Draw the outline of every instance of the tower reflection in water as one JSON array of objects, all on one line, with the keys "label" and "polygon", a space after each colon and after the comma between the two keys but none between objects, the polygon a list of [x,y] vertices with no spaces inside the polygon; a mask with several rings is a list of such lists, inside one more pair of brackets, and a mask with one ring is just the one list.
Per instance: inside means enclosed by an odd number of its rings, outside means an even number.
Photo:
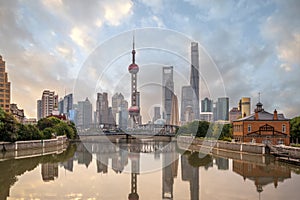
[{"label": "tower reflection in water", "polygon": [[96,163],[96,172],[106,174],[113,172],[117,174],[121,174],[130,171],[130,175],[128,181],[130,185],[130,189],[127,194],[129,199],[137,199],[139,195],[141,200],[143,197],[138,192],[146,188],[145,184],[139,185],[139,176],[143,176],[141,166],[142,157],[146,154],[153,156],[153,161],[160,161],[164,167],[161,171],[161,179],[154,180],[161,183],[161,199],[171,199],[175,198],[174,186],[177,181],[179,170],[179,163],[181,170],[181,181],[188,182],[189,186],[190,200],[196,200],[200,199],[200,187],[201,180],[200,167],[209,170],[230,170],[239,175],[245,180],[247,179],[253,182],[259,195],[263,192],[264,186],[273,184],[275,189],[282,181],[291,178],[291,167],[272,161],[262,162],[252,161],[244,155],[242,159],[230,159],[208,155],[202,155],[196,152],[187,152],[181,155],[176,150],[176,143],[170,143],[166,147],[164,142],[150,141],[146,142],[136,140],[135,142],[114,144],[102,143],[90,143],[88,144],[78,143],[74,149],[74,145],[62,154],[58,154],[29,158],[5,160],[0,162],[0,170],[1,174],[0,183],[0,199],[6,199],[9,195],[11,187],[18,181],[17,177],[40,166],[42,180],[46,182],[57,181],[59,174],[59,168],[63,168],[74,173],[73,170],[74,165],[83,165],[88,169],[93,161],[93,157],[97,158]]},{"label": "tower reflection in water", "polygon": [[[116,143],[91,143],[87,144],[79,143],[76,150],[74,157],[59,164],[69,171],[73,171],[73,161],[78,161],[78,164],[83,164],[88,168],[93,158],[92,154],[96,155],[97,173],[108,174],[109,161],[111,161],[111,169],[117,174],[123,173],[126,166],[130,163],[130,183],[131,189],[128,195],[128,199],[136,199],[139,197],[138,190],[138,177],[140,173],[141,154],[149,153],[153,155],[153,160],[161,160],[163,168],[162,171],[162,199],[174,199],[174,179],[177,179],[179,160],[181,161],[181,180],[189,182],[190,194],[190,200],[199,200],[200,194],[200,180],[199,168],[202,167],[207,170],[215,165],[218,170],[229,170],[229,159],[221,157],[206,155],[196,152],[187,152],[179,157],[180,154],[176,151],[176,143],[169,143],[165,147],[166,143],[157,141],[146,141],[134,140],[128,143],[124,142]],[[286,166],[271,162],[264,164],[241,160],[232,160],[232,171],[240,175],[245,179],[248,179],[254,182],[257,192],[261,193],[264,186],[273,183],[275,187],[286,178],[291,178],[291,170]],[[46,163],[42,165],[42,176],[44,181],[54,180],[58,176],[57,169],[58,165]]]}]

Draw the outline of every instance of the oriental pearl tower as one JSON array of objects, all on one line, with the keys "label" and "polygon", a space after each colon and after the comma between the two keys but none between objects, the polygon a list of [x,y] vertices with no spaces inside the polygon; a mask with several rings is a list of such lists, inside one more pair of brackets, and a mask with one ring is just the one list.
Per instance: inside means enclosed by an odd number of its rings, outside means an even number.
[{"label": "oriental pearl tower", "polygon": [[132,63],[129,65],[128,70],[131,75],[131,106],[128,111],[129,111],[129,127],[131,128],[135,128],[139,123],[140,125],[140,108],[139,93],[137,90],[137,74],[139,70],[139,66],[135,63],[135,52],[136,54],[135,48],[134,37],[133,35],[133,40],[132,59]]}]

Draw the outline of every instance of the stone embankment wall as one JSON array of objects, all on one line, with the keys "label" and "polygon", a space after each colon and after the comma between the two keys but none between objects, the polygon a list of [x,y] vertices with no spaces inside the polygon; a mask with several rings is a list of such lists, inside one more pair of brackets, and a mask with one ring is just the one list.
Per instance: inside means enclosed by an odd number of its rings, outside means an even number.
[{"label": "stone embankment wall", "polygon": [[287,154],[287,157],[296,158],[298,158],[299,160],[300,156],[300,148],[298,147],[285,146],[281,145],[274,146],[274,148],[279,152]]},{"label": "stone embankment wall", "polygon": [[19,141],[12,143],[5,142],[1,143],[0,144],[0,159],[17,158],[36,156],[44,155],[56,152],[61,152],[65,150],[67,146],[67,137],[65,136],[59,136],[54,139],[41,140]]},{"label": "stone embankment wall", "polygon": [[265,144],[261,144],[243,143],[229,142],[214,140],[206,140],[199,138],[192,138],[188,136],[180,136],[178,137],[177,138],[177,142],[179,145],[179,147],[188,148],[191,146],[192,150],[199,151],[201,148],[201,151],[207,151],[211,152],[215,149],[219,149],[233,151],[248,153],[259,154],[266,154],[266,146]]}]

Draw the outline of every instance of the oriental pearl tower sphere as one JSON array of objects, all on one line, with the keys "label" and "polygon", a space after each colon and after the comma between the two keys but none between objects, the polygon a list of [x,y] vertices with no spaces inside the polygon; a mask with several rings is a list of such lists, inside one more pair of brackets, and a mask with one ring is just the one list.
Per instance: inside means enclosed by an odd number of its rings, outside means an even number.
[{"label": "oriental pearl tower sphere", "polygon": [[139,94],[137,90],[137,74],[139,70],[139,66],[135,63],[135,54],[134,37],[133,38],[133,42],[132,59],[132,63],[129,65],[128,70],[131,75],[131,106],[128,111],[129,111],[130,119],[130,123],[131,128],[135,128],[138,123],[139,123],[140,119]]}]

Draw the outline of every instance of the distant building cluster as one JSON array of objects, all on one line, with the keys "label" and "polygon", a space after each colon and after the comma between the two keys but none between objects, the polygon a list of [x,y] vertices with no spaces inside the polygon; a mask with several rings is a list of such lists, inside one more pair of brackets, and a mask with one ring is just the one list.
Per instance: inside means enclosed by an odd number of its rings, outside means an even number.
[{"label": "distant building cluster", "polygon": [[[163,126],[165,125],[176,126],[184,125],[195,120],[226,123],[233,123],[233,132],[235,140],[247,142],[266,142],[271,137],[274,143],[281,143],[288,144],[289,130],[289,120],[284,118],[283,114],[277,114],[277,111],[271,114],[263,110],[261,102],[258,103],[254,113],[251,114],[251,97],[242,97],[235,106],[229,109],[229,97],[219,97],[216,99],[211,99],[207,96],[200,100],[200,94],[199,55],[198,42],[192,42],[190,49],[191,55],[190,78],[190,84],[181,87],[181,98],[179,103],[174,88],[174,70],[173,66],[166,66],[162,67],[162,99],[161,106],[155,106],[153,112],[152,120],[147,124]],[[60,118],[69,120],[74,122],[79,129],[85,130],[90,128],[113,129],[134,129],[142,124],[140,92],[138,90],[138,81],[137,76],[139,71],[139,67],[135,61],[135,55],[136,53],[133,39],[132,62],[128,68],[131,78],[130,93],[131,91],[130,105],[125,99],[122,93],[117,92],[109,99],[108,92],[98,93],[95,103],[87,98],[74,104],[73,94],[66,94],[63,98],[59,98],[55,91],[44,90],[41,97],[37,102],[37,119],[25,119],[24,110],[19,108],[17,104],[10,102],[11,91],[11,87],[5,67],[5,62],[0,55],[0,107],[7,112],[11,112],[19,122],[27,124],[34,124],[36,121],[49,116],[56,116]],[[92,109],[95,104],[95,110]]]}]

